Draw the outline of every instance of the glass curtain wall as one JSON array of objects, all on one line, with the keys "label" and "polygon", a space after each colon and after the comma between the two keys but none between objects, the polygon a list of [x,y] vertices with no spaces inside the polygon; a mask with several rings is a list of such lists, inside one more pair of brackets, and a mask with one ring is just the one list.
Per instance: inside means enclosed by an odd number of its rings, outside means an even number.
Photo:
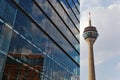
[{"label": "glass curtain wall", "polygon": [[79,8],[79,1],[77,0],[25,0],[0,0],[0,8],[1,6],[0,13],[0,80],[80,80],[80,65],[79,61],[80,55],[80,51],[79,46],[80,44],[78,35],[80,34],[79,27],[80,22],[79,21],[79,17],[80,13]]}]

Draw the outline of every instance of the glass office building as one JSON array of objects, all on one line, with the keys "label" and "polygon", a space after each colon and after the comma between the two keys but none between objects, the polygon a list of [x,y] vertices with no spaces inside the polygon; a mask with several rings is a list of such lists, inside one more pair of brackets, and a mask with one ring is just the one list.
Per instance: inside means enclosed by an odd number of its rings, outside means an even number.
[{"label": "glass office building", "polygon": [[79,39],[80,30],[79,32],[80,20],[79,22],[80,13],[79,9],[80,5],[79,0],[0,0],[0,80],[80,80],[80,61],[79,63],[80,55],[80,43]]}]

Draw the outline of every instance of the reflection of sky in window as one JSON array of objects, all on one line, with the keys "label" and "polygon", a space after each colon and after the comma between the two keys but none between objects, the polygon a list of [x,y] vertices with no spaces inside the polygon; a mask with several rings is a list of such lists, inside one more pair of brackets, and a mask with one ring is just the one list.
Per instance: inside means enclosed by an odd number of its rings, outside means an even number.
[{"label": "reflection of sky in window", "polygon": [[77,0],[72,0],[77,4],[79,4],[79,1]]},{"label": "reflection of sky in window", "polygon": [[[79,4],[78,1],[79,0],[73,0],[72,2],[72,0],[68,0],[68,1],[72,8],[74,6],[73,1],[74,1],[75,4]],[[66,7],[69,8],[69,7],[66,0],[60,0],[60,2],[63,2]]]},{"label": "reflection of sky in window", "polygon": [[69,0],[68,2],[72,8],[73,5],[74,7],[74,5],[72,1],[73,0]]},{"label": "reflection of sky in window", "polygon": [[60,0],[60,2],[63,2],[66,7],[69,8],[68,4],[67,4],[66,0]]}]

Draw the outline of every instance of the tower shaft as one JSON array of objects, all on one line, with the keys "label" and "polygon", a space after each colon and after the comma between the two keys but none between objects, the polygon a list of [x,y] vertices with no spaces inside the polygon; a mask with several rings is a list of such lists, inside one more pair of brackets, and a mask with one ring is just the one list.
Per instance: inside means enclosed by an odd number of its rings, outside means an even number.
[{"label": "tower shaft", "polygon": [[85,40],[87,41],[89,48],[88,58],[88,62],[89,74],[89,80],[96,80],[95,77],[95,73],[94,60],[93,47],[93,45],[95,41],[95,39],[89,38]]}]

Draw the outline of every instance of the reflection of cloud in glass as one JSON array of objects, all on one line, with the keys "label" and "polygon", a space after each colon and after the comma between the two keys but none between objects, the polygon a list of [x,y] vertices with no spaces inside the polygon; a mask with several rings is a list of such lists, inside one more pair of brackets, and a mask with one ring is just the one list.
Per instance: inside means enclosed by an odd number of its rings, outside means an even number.
[{"label": "reflection of cloud in glass", "polygon": [[65,4],[61,1],[60,2],[63,6],[69,15],[68,9]]},{"label": "reflection of cloud in glass", "polygon": [[[74,55],[74,51],[75,52],[73,48],[71,46],[67,41],[65,41],[64,37],[60,34],[51,22],[46,18],[44,14],[37,10],[37,9],[38,8],[34,6],[36,9],[33,8],[33,10],[32,10],[35,15],[34,17],[37,18],[37,21],[41,26],[48,34],[52,36],[52,38],[58,42],[61,46],[65,50],[71,55],[75,58],[76,58],[77,60],[76,55]],[[77,43],[78,42],[74,42],[76,41],[71,33],[67,28],[65,25],[53,9],[48,2],[49,1],[43,1],[45,2],[38,0],[40,1],[36,1],[41,8],[47,13],[50,18],[57,26],[63,33],[64,34],[66,34],[66,36],[77,49],[79,49],[76,47]],[[79,33],[76,30],[76,29],[70,20],[68,16],[65,12],[61,6],[56,0],[53,0],[49,2],[55,7],[55,8],[60,15],[63,15],[61,16],[68,25],[70,28],[74,33]],[[50,44],[52,43],[48,43],[48,41],[46,41],[41,43],[45,48],[45,51],[48,53],[52,53],[50,52],[54,50],[54,47],[50,46],[51,45],[54,43]],[[68,13],[68,10],[64,3],[62,1],[62,5],[64,5],[64,7]],[[37,32],[33,29],[35,28],[31,28],[34,30],[32,31],[36,33]],[[41,14],[35,14],[38,13],[39,13]],[[70,23],[72,24],[69,24]]]}]

